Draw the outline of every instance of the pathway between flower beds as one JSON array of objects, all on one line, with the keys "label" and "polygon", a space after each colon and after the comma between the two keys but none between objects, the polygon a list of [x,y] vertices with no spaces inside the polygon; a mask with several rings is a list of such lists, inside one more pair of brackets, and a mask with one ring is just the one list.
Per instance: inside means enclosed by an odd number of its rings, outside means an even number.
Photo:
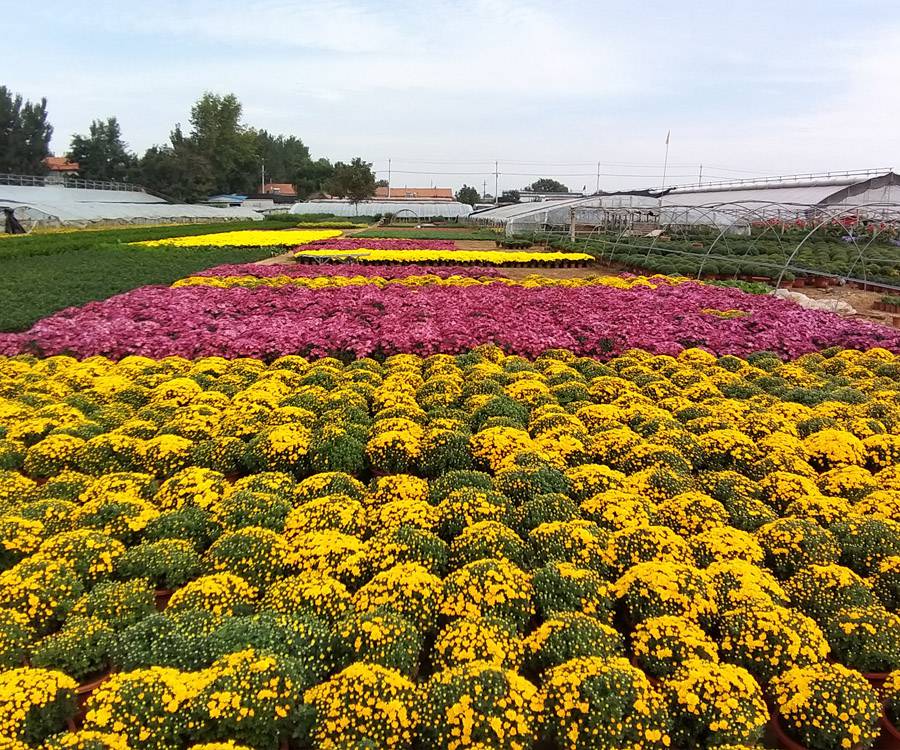
[{"label": "pathway between flower beds", "polygon": [[[688,282],[671,287],[618,289],[600,286],[575,288],[484,285],[467,287],[376,285],[313,289],[290,285],[276,288],[146,287],[78,308],[71,308],[44,319],[24,333],[0,335],[0,352],[124,356],[130,354],[195,357],[208,355],[274,357],[286,353],[376,355],[396,353],[457,353],[480,343],[494,343],[511,353],[531,355],[552,347],[565,347],[581,355],[609,357],[633,347],[670,355],[697,345],[715,353],[744,355],[765,349],[787,358],[833,346],[863,349],[877,346],[900,352],[900,331],[823,312],[808,311],[774,298]],[[268,266],[262,273],[301,275],[345,275],[351,266],[326,267]],[[391,278],[414,269],[367,266],[365,274]],[[489,275],[497,269],[444,269],[440,274]]]}]

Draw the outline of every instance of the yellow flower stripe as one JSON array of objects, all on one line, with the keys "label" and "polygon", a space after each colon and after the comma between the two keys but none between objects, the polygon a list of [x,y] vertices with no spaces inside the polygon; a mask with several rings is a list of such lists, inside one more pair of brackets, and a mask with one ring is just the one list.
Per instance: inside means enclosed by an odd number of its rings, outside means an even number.
[{"label": "yellow flower stripe", "polygon": [[291,285],[314,289],[339,287],[372,285],[380,287],[399,285],[411,287],[424,286],[478,286],[496,284],[529,288],[558,286],[570,287],[604,286],[626,289],[637,287],[655,288],[662,285],[676,285],[691,280],[685,277],[656,276],[627,278],[618,276],[591,276],[583,278],[558,279],[532,274],[522,279],[503,277],[477,277],[451,276],[444,278],[429,274],[390,279],[377,276],[339,276],[293,277],[285,275],[266,277],[244,276],[193,276],[178,280],[172,284],[173,288],[192,286],[209,286],[219,288],[244,287],[279,287]]},{"label": "yellow flower stripe", "polygon": [[321,249],[300,250],[294,257],[351,259],[366,263],[389,262],[413,262],[417,263],[454,262],[473,262],[500,265],[512,263],[553,262],[573,261],[581,263],[588,263],[594,261],[594,257],[584,253],[538,252],[522,252],[495,250],[478,251],[410,250],[394,251],[362,248],[351,251],[340,251]]},{"label": "yellow flower stripe", "polygon": [[129,243],[133,245],[149,247],[169,246],[178,247],[244,247],[293,246],[324,239],[328,239],[342,235],[340,230],[286,229],[288,230],[246,230],[177,237]]}]

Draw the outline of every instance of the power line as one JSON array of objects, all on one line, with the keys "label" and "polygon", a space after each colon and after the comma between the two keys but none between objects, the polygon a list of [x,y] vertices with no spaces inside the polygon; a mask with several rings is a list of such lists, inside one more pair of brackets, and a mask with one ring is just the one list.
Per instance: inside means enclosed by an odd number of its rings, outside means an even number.
[{"label": "power line", "polygon": [[[495,160],[447,160],[401,159],[393,158],[393,163],[426,165],[430,164],[439,165],[477,165],[487,167],[493,164]],[[564,167],[593,166],[597,165],[598,161],[568,162],[559,162],[512,160],[499,159],[500,164],[529,166]],[[601,162],[600,165],[609,167],[661,168],[662,164],[618,162]],[[695,168],[697,163],[673,163],[669,165],[678,168]],[[388,159],[373,159],[377,162],[384,162]],[[742,170],[725,170],[729,171],[744,171]]]},{"label": "power line", "polygon": [[[434,170],[422,171],[393,169],[391,174],[401,174],[427,176],[431,175],[444,176],[493,176],[497,173],[493,170],[487,171],[442,171]],[[613,173],[599,172],[600,177],[627,177],[645,179],[661,176],[660,174],[640,173]],[[545,176],[547,172],[515,172],[501,171],[503,177],[538,177]],[[596,177],[599,173],[595,172],[561,173],[553,173],[557,177]],[[692,172],[683,174],[668,174],[673,178],[693,178],[697,174]],[[377,174],[387,173],[387,169],[372,170]],[[721,175],[707,175],[711,177],[727,178]]]},{"label": "power line", "polygon": [[[374,159],[378,163],[391,162],[395,165],[419,165],[419,168],[412,168],[404,170],[394,169],[397,174],[422,175],[465,176],[469,175],[490,176],[503,167],[542,167],[540,172],[517,171],[513,172],[503,171],[505,175],[522,177],[552,175],[560,177],[598,177],[597,171],[557,171],[574,167],[607,168],[622,168],[638,170],[660,170],[654,173],[610,171],[598,173],[602,177],[624,177],[647,178],[657,177],[662,173],[664,165],[653,163],[601,161],[556,162],[552,161],[505,159],[489,160],[398,159],[392,157],[387,159]],[[763,176],[775,173],[777,170],[748,169],[707,163],[705,167],[721,172]],[[699,163],[669,163],[668,168],[694,171],[700,167]],[[454,170],[429,169],[428,165],[458,167]],[[388,170],[382,169],[373,170],[377,173],[384,173]],[[692,176],[686,174],[672,176],[680,178]]]}]

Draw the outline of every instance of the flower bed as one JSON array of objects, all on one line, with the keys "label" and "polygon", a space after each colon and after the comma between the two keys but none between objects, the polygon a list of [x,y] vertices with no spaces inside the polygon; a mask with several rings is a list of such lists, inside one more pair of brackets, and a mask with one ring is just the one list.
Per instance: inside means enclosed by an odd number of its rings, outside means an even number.
[{"label": "flower bed", "polygon": [[187,247],[251,247],[294,246],[308,242],[336,237],[342,234],[341,230],[327,229],[312,230],[307,229],[260,230],[247,230],[190,236],[172,237],[156,240],[150,240],[132,243],[137,246],[154,247],[164,246]]},{"label": "flower bed", "polygon": [[[222,288],[241,287],[245,288],[294,286],[313,289],[368,285],[383,287],[396,284],[409,287],[446,286],[450,287],[488,285],[494,284],[529,288],[542,287],[558,287],[571,288],[603,286],[625,289],[640,286],[652,288],[664,284],[673,285],[690,281],[686,278],[663,276],[653,277],[593,276],[582,278],[558,279],[532,274],[519,280],[500,276],[449,275],[441,276],[430,273],[410,274],[397,278],[370,275],[366,276],[356,276],[336,274],[325,276],[267,276],[245,275],[223,276],[192,276],[173,282],[172,288],[199,286]],[[727,317],[737,317],[749,314],[741,310],[725,311],[704,308],[701,312]]]},{"label": "flower bed", "polygon": [[378,276],[384,278],[403,278],[407,276],[428,274],[445,278],[450,275],[479,277],[484,276],[499,276],[503,272],[498,268],[473,266],[461,267],[437,267],[413,265],[399,266],[382,266],[370,264],[343,263],[306,265],[293,263],[263,264],[252,263],[221,265],[198,272],[195,276],[253,276],[262,278],[272,276],[287,276],[292,278],[321,277],[336,275],[369,276]]},{"label": "flower bed", "polygon": [[450,265],[475,264],[482,265],[528,265],[532,264],[555,265],[577,265],[582,266],[595,262],[595,257],[584,253],[570,252],[522,252],[518,251],[414,250],[386,250],[363,248],[345,251],[325,249],[313,249],[309,250],[299,247],[294,259],[300,262],[314,262],[318,259],[328,259],[339,263],[343,257],[352,262],[365,263],[404,263]]},{"label": "flower bed", "polygon": [[[766,349],[786,358],[833,346],[864,348],[879,346],[900,352],[900,333],[887,327],[801,308],[786,301],[693,283],[624,289],[596,286],[578,288],[491,286],[409,288],[401,285],[311,289],[289,286],[259,289],[192,287],[177,289],[148,287],[50,316],[22,334],[0,334],[0,353],[35,352],[46,354],[73,353],[78,356],[142,354],[155,357],[174,355],[193,357],[210,355],[271,357],[294,353],[324,355],[460,352],[484,342],[494,342],[510,353],[534,355],[547,348],[565,347],[579,354],[607,358],[633,348],[674,355],[686,347],[699,346],[715,353],[745,355]],[[735,309],[748,313],[738,316],[714,314]]]},{"label": "flower bed", "polygon": [[[871,745],[879,732],[881,698],[854,665],[897,671],[896,624],[900,538],[900,358],[883,349],[813,353],[785,363],[770,354],[741,359],[689,349],[674,357],[634,350],[603,363],[558,349],[531,360],[483,345],[467,353],[342,361],[285,356],[270,363],[248,359],[0,357],[0,729],[12,748],[96,747],[177,750],[199,747],[314,750],[355,745],[398,748],[666,748],[757,747],[772,707],[781,733],[813,750]],[[897,722],[897,676],[885,686],[886,717]],[[175,588],[164,612],[154,611],[155,588]],[[856,631],[869,631],[877,660],[861,646]]]},{"label": "flower bed", "polygon": [[451,251],[455,249],[455,240],[434,240],[374,239],[368,238],[340,237],[342,238],[314,240],[303,244],[294,249],[299,251],[316,250],[353,251],[361,249],[393,251],[412,250],[430,250]]}]

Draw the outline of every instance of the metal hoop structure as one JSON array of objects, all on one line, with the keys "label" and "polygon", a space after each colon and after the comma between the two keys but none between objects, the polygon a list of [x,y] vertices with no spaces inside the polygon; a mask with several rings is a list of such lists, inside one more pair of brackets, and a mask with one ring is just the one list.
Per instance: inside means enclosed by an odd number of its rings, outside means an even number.
[{"label": "metal hoop structure", "polygon": [[[755,269],[781,286],[787,274],[838,279],[841,283],[854,282],[900,289],[900,203],[872,203],[824,205],[745,200],[697,205],[663,205],[659,207],[590,207],[571,209],[568,224],[543,225],[541,234],[547,241],[568,240],[575,235],[602,259],[612,261],[624,256],[642,256],[647,265],[655,257],[689,258],[697,264],[690,274],[702,278],[707,265],[715,260],[728,270],[725,276],[741,274],[741,269]],[[851,250],[850,256],[837,251],[839,268],[818,253],[834,256],[836,246]],[[822,242],[823,247],[810,254],[807,249]],[[678,243],[690,245],[679,249]]]}]

